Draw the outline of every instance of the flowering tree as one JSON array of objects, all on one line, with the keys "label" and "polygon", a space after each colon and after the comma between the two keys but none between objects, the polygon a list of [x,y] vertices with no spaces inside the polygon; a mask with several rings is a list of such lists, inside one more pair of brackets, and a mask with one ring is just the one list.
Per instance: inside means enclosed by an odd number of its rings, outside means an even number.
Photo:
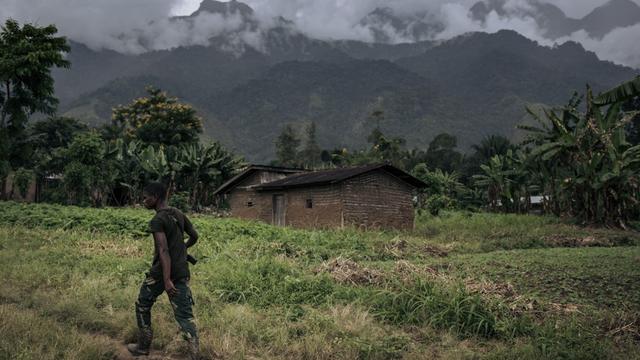
[{"label": "flowering tree", "polygon": [[125,139],[132,140],[139,140],[145,143],[155,145],[176,146],[181,144],[197,142],[199,134],[202,133],[202,119],[196,115],[196,111],[189,105],[179,103],[177,99],[170,97],[159,89],[148,87],[149,96],[136,99],[129,105],[116,107],[113,112],[112,120],[114,125]]}]

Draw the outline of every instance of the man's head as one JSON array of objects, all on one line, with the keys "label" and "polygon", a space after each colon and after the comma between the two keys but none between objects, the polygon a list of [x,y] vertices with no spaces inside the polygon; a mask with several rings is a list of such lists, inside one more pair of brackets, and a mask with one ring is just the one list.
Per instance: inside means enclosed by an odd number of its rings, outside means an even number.
[{"label": "man's head", "polygon": [[151,182],[144,187],[143,194],[143,202],[145,207],[149,209],[154,209],[161,203],[165,201],[167,192],[165,185],[159,182]]}]

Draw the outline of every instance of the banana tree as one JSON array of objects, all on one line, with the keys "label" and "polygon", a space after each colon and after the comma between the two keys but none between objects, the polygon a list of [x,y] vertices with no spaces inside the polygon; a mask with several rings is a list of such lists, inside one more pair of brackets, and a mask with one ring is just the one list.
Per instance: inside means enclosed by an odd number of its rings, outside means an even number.
[{"label": "banana tree", "polygon": [[640,171],[637,147],[631,147],[625,137],[625,127],[631,114],[622,114],[620,101],[639,89],[635,85],[624,84],[619,89],[615,89],[595,100],[590,88],[587,89],[586,104],[586,112],[580,112],[578,106],[579,102],[573,101],[559,112],[551,110],[545,112],[546,120],[535,117],[543,125],[538,128],[524,128],[531,133],[527,141],[532,146],[531,160],[550,177],[545,179],[543,186],[552,189],[554,200],[561,213],[578,218],[585,223],[594,223],[625,227],[630,214],[637,213],[638,179]]},{"label": "banana tree", "polygon": [[238,168],[242,167],[244,163],[242,159],[234,156],[228,152],[217,142],[213,142],[208,144],[195,143],[186,145],[182,147],[176,160],[180,168],[180,175],[181,185],[190,192],[190,202],[195,209],[207,200],[208,192],[214,190],[226,180],[235,175]]},{"label": "banana tree", "polygon": [[460,206],[460,202],[462,202],[470,191],[460,180],[460,175],[455,171],[450,173],[437,169],[432,171],[428,169],[425,163],[420,163],[413,168],[412,174],[427,184],[426,188],[420,191],[418,199],[418,204],[420,208],[428,207],[433,215],[437,215],[440,209],[435,209],[431,202],[432,200],[440,203],[442,209]]},{"label": "banana tree", "polygon": [[482,164],[481,168],[484,173],[473,175],[474,185],[486,191],[489,206],[492,211],[497,211],[500,204],[505,207],[512,197],[511,191],[512,179],[510,178],[514,173],[514,169],[508,169],[506,156],[496,155],[489,159],[488,164]]},{"label": "banana tree", "polygon": [[612,89],[601,94],[593,100],[596,106],[602,106],[614,104],[623,102],[632,98],[640,94],[640,75],[634,79],[624,83]]}]

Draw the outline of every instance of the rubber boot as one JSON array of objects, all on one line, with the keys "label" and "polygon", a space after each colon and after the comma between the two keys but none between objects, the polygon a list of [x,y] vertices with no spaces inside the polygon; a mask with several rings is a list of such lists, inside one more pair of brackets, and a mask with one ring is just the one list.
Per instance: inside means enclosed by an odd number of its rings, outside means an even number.
[{"label": "rubber boot", "polygon": [[130,353],[135,356],[147,355],[150,353],[150,349],[153,335],[151,329],[141,329],[139,333],[138,340],[137,344],[133,343],[127,345],[127,348]]},{"label": "rubber boot", "polygon": [[191,338],[187,339],[188,345],[189,359],[192,360],[198,360],[200,359],[199,352],[199,340],[196,336],[196,338]]}]

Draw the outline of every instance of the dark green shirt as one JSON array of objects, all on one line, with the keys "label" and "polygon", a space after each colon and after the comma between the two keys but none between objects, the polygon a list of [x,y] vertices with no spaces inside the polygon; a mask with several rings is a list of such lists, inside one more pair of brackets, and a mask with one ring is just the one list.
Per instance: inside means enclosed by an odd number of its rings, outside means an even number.
[{"label": "dark green shirt", "polygon": [[[184,231],[191,232],[193,228],[190,221],[180,210],[170,207],[159,210],[149,224],[149,232],[153,233],[158,232],[163,232],[166,236],[169,253],[171,260],[171,277],[172,281],[191,277],[190,276],[187,259],[187,252],[184,240]],[[154,279],[161,280],[163,279],[162,267],[159,258],[158,249],[155,249],[152,266],[149,273]]]}]

